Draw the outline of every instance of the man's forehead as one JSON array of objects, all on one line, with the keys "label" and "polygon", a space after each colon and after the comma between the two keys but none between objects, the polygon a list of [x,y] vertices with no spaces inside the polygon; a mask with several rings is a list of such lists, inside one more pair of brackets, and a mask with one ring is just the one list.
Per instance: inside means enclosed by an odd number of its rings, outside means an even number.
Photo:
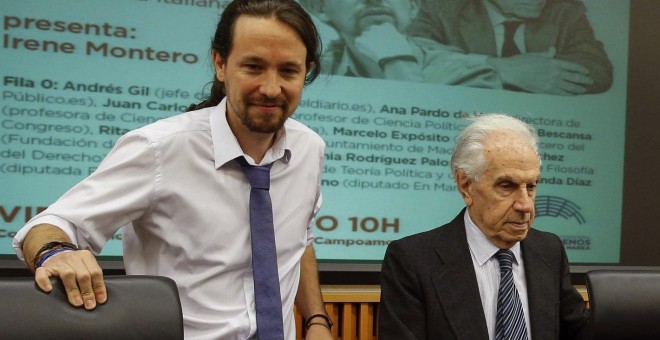
[{"label": "man's forehead", "polygon": [[490,177],[496,180],[510,180],[516,182],[525,182],[534,181],[540,177],[541,171],[539,159],[531,154],[525,157],[495,157],[487,160],[486,168],[485,172],[490,174]]},{"label": "man's forehead", "polygon": [[495,176],[514,176],[513,172],[520,174],[525,171],[526,176],[536,177],[536,173],[540,172],[540,161],[535,149],[525,137],[501,133],[497,133],[491,136],[486,144],[486,153],[487,169],[496,173]]},{"label": "man's forehead", "polygon": [[295,42],[305,47],[304,41],[294,26],[293,26],[287,22],[274,17],[255,16],[247,14],[242,14],[235,21],[233,29],[233,37],[234,42],[240,38],[259,39],[264,39],[268,40],[281,37],[283,35],[294,38]]},{"label": "man's forehead", "polygon": [[530,141],[527,137],[517,133],[502,131],[493,131],[488,134],[485,144],[484,144],[487,152],[498,151],[525,152],[529,150],[534,150],[534,146],[530,144]]}]

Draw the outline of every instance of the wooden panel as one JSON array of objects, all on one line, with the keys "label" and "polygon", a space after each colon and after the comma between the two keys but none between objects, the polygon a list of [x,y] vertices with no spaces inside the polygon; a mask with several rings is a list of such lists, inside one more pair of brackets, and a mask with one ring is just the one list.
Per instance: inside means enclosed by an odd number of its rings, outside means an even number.
[{"label": "wooden panel", "polygon": [[359,320],[359,339],[364,340],[372,340],[373,338],[374,317],[373,312],[374,308],[372,303],[368,303],[360,303]]},{"label": "wooden panel", "polygon": [[[324,285],[321,287],[326,309],[335,326],[333,327],[332,332],[333,336],[339,340],[377,340],[378,336],[377,319],[380,296],[380,287],[376,285]],[[305,321],[295,308],[294,310],[296,323],[297,339],[303,340],[305,331],[303,326]],[[588,295],[586,286],[582,285],[575,286],[585,301],[586,306],[588,307]]]},{"label": "wooden panel", "polygon": [[326,306],[326,310],[334,325],[335,325],[332,329],[332,334],[335,338],[339,336],[339,330],[338,330],[341,326],[339,319],[339,305],[334,303],[326,303],[325,306]]},{"label": "wooden panel", "polygon": [[349,302],[343,304],[342,316],[341,323],[341,340],[356,340],[357,322],[357,313],[358,309],[356,304]]},{"label": "wooden panel", "polygon": [[369,302],[378,303],[380,299],[380,287],[377,285],[322,285],[322,291],[323,297],[325,302],[338,302],[342,303],[347,302],[355,302],[359,303],[364,302]]},{"label": "wooden panel", "polygon": [[586,286],[587,285],[575,285],[575,287],[582,297],[585,302],[586,309],[587,308],[589,308],[589,299],[588,292]]}]

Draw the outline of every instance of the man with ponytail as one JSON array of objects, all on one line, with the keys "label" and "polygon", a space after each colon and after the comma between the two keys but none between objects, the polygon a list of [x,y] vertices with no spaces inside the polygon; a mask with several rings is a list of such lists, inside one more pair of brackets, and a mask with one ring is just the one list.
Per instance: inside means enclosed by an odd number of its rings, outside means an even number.
[{"label": "man with ponytail", "polygon": [[[184,317],[185,338],[193,339],[295,339],[294,303],[306,321],[304,331],[307,339],[331,339],[332,324],[325,311],[319,286],[316,260],[312,246],[314,217],[321,205],[320,183],[325,144],[313,130],[290,118],[299,104],[304,86],[314,80],[319,73],[320,38],[311,18],[294,0],[234,0],[223,11],[212,43],[211,54],[216,74],[209,98],[191,107],[190,111],[126,133],[94,173],[71,189],[45,211],[30,221],[16,236],[13,247],[34,273],[37,286],[47,292],[53,289],[49,277],[58,277],[64,282],[71,305],[91,310],[108,299],[102,271],[95,258],[107,241],[123,226],[124,266],[127,274],[146,274],[172,277],[178,285]],[[271,234],[274,238],[273,254],[275,289],[280,295],[267,326],[260,322],[260,273],[253,269],[253,250],[251,224],[257,220],[270,220],[263,212],[251,217],[251,183],[246,169],[270,168]]]}]

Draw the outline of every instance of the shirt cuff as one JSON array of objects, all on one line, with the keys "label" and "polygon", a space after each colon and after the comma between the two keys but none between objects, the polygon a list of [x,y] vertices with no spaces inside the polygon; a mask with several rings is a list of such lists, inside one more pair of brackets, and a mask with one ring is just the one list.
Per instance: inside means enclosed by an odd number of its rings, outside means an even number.
[{"label": "shirt cuff", "polygon": [[67,220],[55,215],[42,215],[44,216],[39,216],[29,221],[24,227],[19,230],[13,239],[12,244],[17,256],[20,260],[24,261],[25,257],[22,250],[23,242],[28,232],[37,225],[42,224],[51,224],[63,230],[67,234],[74,244],[78,245],[75,235],[75,226]]}]

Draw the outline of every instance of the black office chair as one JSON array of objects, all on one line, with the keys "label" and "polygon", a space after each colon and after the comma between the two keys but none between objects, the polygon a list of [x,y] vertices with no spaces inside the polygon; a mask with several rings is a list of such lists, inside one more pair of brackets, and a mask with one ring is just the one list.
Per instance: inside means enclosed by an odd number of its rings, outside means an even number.
[{"label": "black office chair", "polygon": [[137,339],[183,339],[183,323],[181,305],[176,284],[171,278],[156,276],[128,275],[130,276],[108,276],[104,278],[108,293],[108,301],[91,311],[71,306],[68,302],[64,288],[59,279],[52,279],[54,290],[48,294],[41,291],[36,285],[33,277],[9,278],[0,278],[0,338],[5,339],[110,339],[114,340]]},{"label": "black office chair", "polygon": [[591,319],[590,328],[594,339],[603,340],[611,340],[660,339],[660,271],[601,270],[595,270],[586,273],[588,295],[591,312]]}]

